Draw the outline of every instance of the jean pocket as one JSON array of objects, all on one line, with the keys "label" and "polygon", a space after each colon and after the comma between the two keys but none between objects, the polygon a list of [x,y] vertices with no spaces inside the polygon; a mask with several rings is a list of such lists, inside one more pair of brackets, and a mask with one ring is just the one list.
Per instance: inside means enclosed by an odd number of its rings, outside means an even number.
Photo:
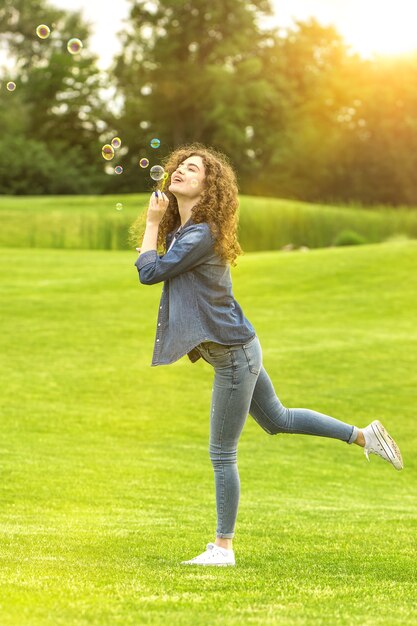
[{"label": "jean pocket", "polygon": [[249,341],[244,344],[242,344],[244,348],[251,346],[252,343],[256,341],[257,337],[257,335],[254,335]]},{"label": "jean pocket", "polygon": [[262,354],[259,342],[256,335],[247,343],[242,345],[243,350],[245,354],[250,372],[256,375],[259,375],[262,365]]},{"label": "jean pocket", "polygon": [[210,357],[220,357],[228,355],[230,355],[230,346],[210,341],[211,342],[206,342],[206,349]]}]

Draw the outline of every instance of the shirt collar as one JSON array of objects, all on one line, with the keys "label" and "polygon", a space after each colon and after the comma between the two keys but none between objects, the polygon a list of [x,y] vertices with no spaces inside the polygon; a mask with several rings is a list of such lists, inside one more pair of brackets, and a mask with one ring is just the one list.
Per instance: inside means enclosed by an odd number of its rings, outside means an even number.
[{"label": "shirt collar", "polygon": [[190,218],[186,221],[182,227],[179,228],[183,229],[184,228],[191,223],[193,223],[192,217],[190,215]]},{"label": "shirt collar", "polygon": [[185,227],[189,225],[194,223],[192,219],[192,217],[190,217],[184,224],[183,226],[179,226],[177,230],[175,231],[175,235],[179,234]]}]

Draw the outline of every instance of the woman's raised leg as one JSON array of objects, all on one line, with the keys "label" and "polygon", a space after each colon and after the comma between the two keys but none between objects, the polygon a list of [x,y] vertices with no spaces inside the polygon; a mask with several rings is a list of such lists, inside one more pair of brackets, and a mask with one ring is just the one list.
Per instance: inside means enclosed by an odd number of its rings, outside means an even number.
[{"label": "woman's raised leg", "polygon": [[253,393],[249,413],[267,433],[274,435],[279,433],[300,434],[306,434],[339,439],[349,444],[354,443],[360,432],[357,427],[344,422],[322,413],[306,408],[288,408],[284,407],[277,396],[271,380],[263,366],[261,368]]}]

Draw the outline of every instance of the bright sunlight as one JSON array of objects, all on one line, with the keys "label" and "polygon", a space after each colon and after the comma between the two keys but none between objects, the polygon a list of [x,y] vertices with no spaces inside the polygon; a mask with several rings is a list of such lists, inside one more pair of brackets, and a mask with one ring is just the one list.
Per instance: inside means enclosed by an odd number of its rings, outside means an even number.
[{"label": "bright sunlight", "polygon": [[370,57],[374,54],[381,55],[396,55],[417,50],[416,21],[417,9],[414,3],[407,0],[396,0],[396,2],[384,4],[380,2],[361,3],[357,11],[346,11],[344,16],[345,24],[343,30],[347,40],[363,57]]}]

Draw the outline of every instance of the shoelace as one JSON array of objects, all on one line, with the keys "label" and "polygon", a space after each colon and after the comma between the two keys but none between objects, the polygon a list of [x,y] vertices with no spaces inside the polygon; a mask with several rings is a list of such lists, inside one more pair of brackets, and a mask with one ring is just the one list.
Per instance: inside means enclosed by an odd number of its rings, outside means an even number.
[{"label": "shoelace", "polygon": [[370,462],[369,455],[369,453],[375,453],[375,452],[372,447],[366,448],[365,446],[364,451],[364,453],[368,461],[369,462]]},{"label": "shoelace", "polygon": [[[391,457],[395,457],[395,448],[398,447],[394,445],[390,446],[387,443],[387,446],[392,449],[389,449],[389,454],[381,443],[376,439],[377,448],[374,448],[371,444],[367,447],[365,444],[364,451],[365,455],[368,461],[370,461],[368,454],[373,453],[378,455],[384,459],[391,462]],[[394,452],[391,452],[393,448]]]},{"label": "shoelace", "polygon": [[[365,446],[364,451],[366,457],[368,461],[370,461],[369,457],[369,453],[373,453],[378,455],[385,459],[386,459],[387,454],[382,445],[378,442],[377,441],[377,445],[380,449],[376,449],[370,445],[369,448]],[[381,450],[383,453],[385,454],[381,454]]]}]

